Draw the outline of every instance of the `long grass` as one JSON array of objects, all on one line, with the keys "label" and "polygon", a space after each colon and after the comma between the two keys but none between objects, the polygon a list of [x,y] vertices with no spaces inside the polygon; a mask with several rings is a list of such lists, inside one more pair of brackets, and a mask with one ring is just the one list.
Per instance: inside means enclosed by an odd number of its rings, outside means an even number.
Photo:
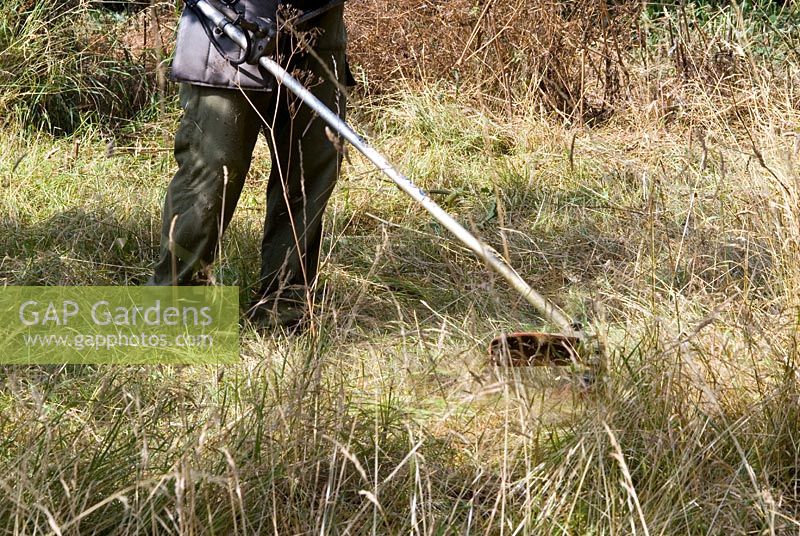
[{"label": "long grass", "polygon": [[[646,58],[637,48],[625,52],[627,104],[589,128],[544,106],[540,92],[516,96],[512,113],[477,101],[462,88],[440,82],[363,96],[352,105],[352,120],[387,156],[468,226],[505,254],[524,277],[597,333],[603,345],[597,382],[586,392],[569,369],[501,369],[488,364],[485,345],[501,330],[548,327],[527,305],[364,161],[352,154],[328,211],[320,297],[311,331],[295,338],[244,331],[241,365],[221,367],[4,367],[0,390],[0,531],[11,534],[794,534],[800,528],[798,367],[798,146],[797,60],[792,55],[793,29],[738,7],[692,11],[689,5],[670,36],[668,21],[652,22]],[[174,128],[178,105],[168,100],[165,115],[112,132],[89,123],[67,138],[10,122],[0,136],[0,280],[4,284],[137,284],[146,279],[157,252],[161,196],[174,166],[164,134]],[[259,143],[252,173],[224,243],[215,279],[241,287],[244,299],[255,281],[268,159],[266,145]],[[742,47],[734,74],[714,79],[699,42]],[[667,7],[641,16],[672,17]],[[678,46],[686,47],[686,61],[676,61]]]},{"label": "long grass", "polygon": [[111,129],[132,118],[152,104],[155,99],[156,75],[158,69],[153,67],[155,44],[144,39],[145,46],[125,40],[133,27],[142,27],[145,17],[130,17],[98,8],[103,2],[48,0],[7,0],[0,12],[0,113],[3,123],[27,124],[62,134],[71,134],[88,122]]}]

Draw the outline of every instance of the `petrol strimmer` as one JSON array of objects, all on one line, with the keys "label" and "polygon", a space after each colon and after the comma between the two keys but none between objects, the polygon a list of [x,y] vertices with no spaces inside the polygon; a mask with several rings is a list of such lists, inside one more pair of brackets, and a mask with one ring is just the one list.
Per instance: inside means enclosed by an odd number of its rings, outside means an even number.
[{"label": "petrol strimmer", "polygon": [[[262,17],[255,21],[248,21],[240,11],[232,16],[222,10],[234,7],[237,0],[220,0],[226,8],[217,8],[207,0],[187,0],[187,4],[203,22],[212,26],[206,32],[217,50],[222,51],[214,36],[223,34],[244,51],[240,58],[228,58],[233,64],[257,64],[314,111],[329,127],[353,146],[435,219],[502,277],[545,318],[560,329],[560,333],[524,332],[500,335],[491,342],[489,349],[490,355],[495,364],[508,366],[567,365],[579,365],[588,338],[579,325],[575,324],[553,303],[531,287],[499,254],[460,224],[421,189],[389,163],[387,159],[363,139],[335,113],[326,106],[270,56],[275,56],[275,43],[279,28],[291,28],[295,25],[307,21],[331,8],[343,4],[345,0],[334,0],[320,8],[291,16],[285,20],[275,20]],[[276,19],[282,18],[276,13]]]}]

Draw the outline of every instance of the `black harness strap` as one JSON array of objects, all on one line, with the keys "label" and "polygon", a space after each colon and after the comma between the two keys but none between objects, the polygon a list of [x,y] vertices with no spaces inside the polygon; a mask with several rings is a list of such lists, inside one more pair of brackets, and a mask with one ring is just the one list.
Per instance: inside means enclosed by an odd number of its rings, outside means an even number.
[{"label": "black harness strap", "polygon": [[[264,54],[265,46],[254,55],[253,38],[263,41],[273,39],[277,30],[277,21],[266,19],[267,25],[245,19],[243,9],[238,5],[241,0],[218,0],[225,6],[235,13],[237,17],[230,23],[243,29],[248,44],[239,58],[232,57],[222,49],[214,29],[209,27],[209,23],[196,6],[198,0],[185,0],[186,6],[193,10],[197,16],[208,38],[219,54],[235,66],[246,63],[257,64],[260,56]],[[285,22],[292,25],[302,24],[317,17],[334,8],[344,4],[346,0],[330,0],[327,4],[315,9],[302,13]]]}]

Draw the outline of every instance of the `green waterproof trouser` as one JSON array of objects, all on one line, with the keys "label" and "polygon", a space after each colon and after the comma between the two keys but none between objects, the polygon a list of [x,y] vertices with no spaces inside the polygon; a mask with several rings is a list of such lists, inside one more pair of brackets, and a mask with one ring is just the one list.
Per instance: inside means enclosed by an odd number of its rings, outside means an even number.
[{"label": "green waterproof trouser", "polygon": [[[340,171],[341,156],[327,134],[324,122],[311,110],[280,85],[272,92],[246,91],[182,84],[179,97],[184,111],[175,140],[175,156],[179,168],[167,189],[163,210],[160,256],[148,285],[185,285],[194,283],[196,274],[213,262],[222,234],[228,226],[241,193],[258,136],[263,131],[271,152],[271,169],[266,191],[266,213],[261,251],[260,295],[269,295],[288,287],[307,288],[315,282],[321,244],[322,216]],[[345,83],[345,53],[346,33],[343,21],[343,7],[338,7],[321,16],[317,25],[322,31],[314,48],[315,55],[305,53],[294,56],[289,66],[321,101],[344,118],[346,99],[340,89]],[[338,84],[330,82],[330,73],[338,78]]]}]

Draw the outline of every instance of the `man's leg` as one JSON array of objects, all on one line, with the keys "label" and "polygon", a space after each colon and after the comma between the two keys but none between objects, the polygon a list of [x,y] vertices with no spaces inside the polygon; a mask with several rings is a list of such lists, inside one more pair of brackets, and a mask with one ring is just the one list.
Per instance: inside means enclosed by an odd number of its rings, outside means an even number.
[{"label": "man's leg", "polygon": [[[317,274],[322,232],[322,216],[339,174],[341,156],[326,132],[326,125],[314,112],[280,85],[276,97],[276,111],[273,122],[268,119],[266,134],[273,156],[272,167],[267,190],[267,209],[262,246],[262,264],[260,282],[260,296],[272,299],[282,295],[291,300],[304,299],[306,290],[313,285]],[[321,101],[344,118],[345,108],[345,96],[341,89],[345,82],[345,54],[346,34],[343,21],[343,10],[340,6],[321,16],[317,24],[323,31],[315,47],[316,54],[324,63],[325,67],[310,54],[305,54],[295,67],[312,75],[309,88]],[[331,81],[331,72],[337,78],[340,85]]]},{"label": "man's leg", "polygon": [[[245,96],[238,90],[212,88],[183,84],[179,90],[184,112],[175,140],[175,156],[179,167],[167,190],[163,207],[160,257],[148,285],[190,285],[196,272],[213,262],[219,238],[229,222],[238,200],[250,165],[253,150],[262,123]],[[266,101],[269,94],[249,93],[248,98],[258,101]]]}]

